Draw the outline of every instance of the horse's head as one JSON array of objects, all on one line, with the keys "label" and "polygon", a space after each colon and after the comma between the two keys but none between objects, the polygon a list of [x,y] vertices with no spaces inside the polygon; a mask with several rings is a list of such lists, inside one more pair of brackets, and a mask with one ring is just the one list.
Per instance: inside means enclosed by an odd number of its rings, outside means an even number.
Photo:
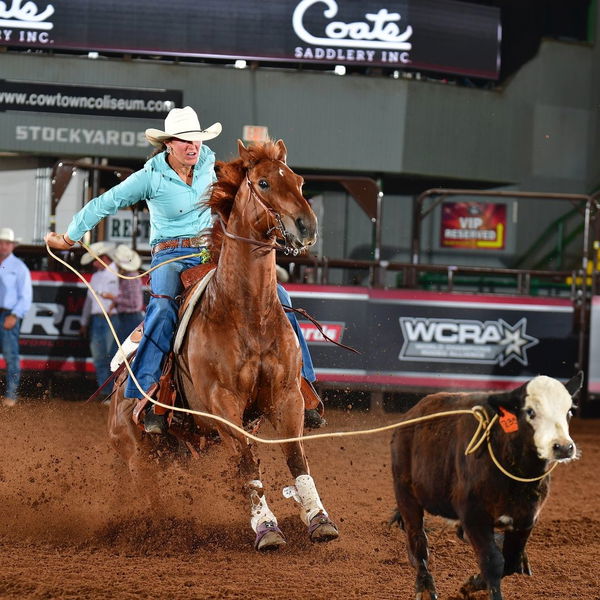
[{"label": "horse's head", "polygon": [[286,164],[287,150],[283,141],[268,142],[246,148],[241,140],[237,140],[239,152],[245,170],[251,198],[263,206],[270,218],[270,226],[267,230],[268,237],[277,238],[287,248],[295,253],[315,243],[317,234],[317,219],[309,204],[302,194],[303,178],[292,171]]}]

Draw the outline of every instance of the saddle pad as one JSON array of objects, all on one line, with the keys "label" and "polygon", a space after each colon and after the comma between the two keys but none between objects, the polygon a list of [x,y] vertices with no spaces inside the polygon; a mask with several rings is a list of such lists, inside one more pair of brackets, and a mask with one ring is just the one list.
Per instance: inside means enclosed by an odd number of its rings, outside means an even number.
[{"label": "saddle pad", "polygon": [[174,347],[173,347],[175,354],[179,354],[187,328],[189,322],[195,306],[200,298],[209,282],[212,278],[216,270],[217,269],[212,269],[199,281],[197,282],[189,295],[189,299],[182,315],[181,316],[175,338]]}]

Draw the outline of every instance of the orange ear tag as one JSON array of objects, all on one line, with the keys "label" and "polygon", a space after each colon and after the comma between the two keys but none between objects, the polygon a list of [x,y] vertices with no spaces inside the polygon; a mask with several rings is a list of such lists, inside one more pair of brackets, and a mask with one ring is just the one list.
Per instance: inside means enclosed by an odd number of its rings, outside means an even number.
[{"label": "orange ear tag", "polygon": [[518,421],[516,415],[508,411],[500,406],[499,408],[501,415],[499,419],[500,424],[502,428],[505,433],[509,433],[514,432],[518,430]]}]

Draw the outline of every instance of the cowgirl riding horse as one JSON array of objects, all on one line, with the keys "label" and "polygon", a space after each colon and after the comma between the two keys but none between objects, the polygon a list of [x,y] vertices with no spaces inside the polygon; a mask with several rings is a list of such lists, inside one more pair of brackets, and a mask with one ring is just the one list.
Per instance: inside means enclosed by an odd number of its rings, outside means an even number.
[{"label": "cowgirl riding horse", "polygon": [[[143,390],[156,392],[165,358],[171,349],[177,321],[178,306],[175,299],[181,292],[180,274],[184,270],[204,262],[203,256],[189,256],[200,252],[205,248],[206,240],[199,234],[211,226],[211,210],[206,204],[212,184],[217,180],[214,170],[215,159],[213,151],[202,143],[219,135],[222,128],[218,122],[205,129],[201,128],[196,112],[190,106],[172,109],[165,118],[164,131],[152,128],[145,130],[146,138],[156,149],[144,167],[113,188],[90,201],[74,216],[65,234],[49,233],[44,240],[53,249],[68,250],[105,217],[141,201],[146,201],[150,213],[152,257],[151,268],[173,258],[179,259],[164,265],[151,273],[151,297],[147,307],[143,336],[131,369]],[[309,385],[303,388],[307,405],[313,407],[320,402],[312,384],[316,378],[308,348],[294,313],[287,313],[296,334],[302,351],[302,375]],[[167,429],[166,414],[156,414],[154,408],[149,407],[144,417],[145,432],[163,434]],[[325,423],[313,408],[305,411],[305,424],[310,427],[319,427]],[[143,394],[129,377],[125,393],[128,398],[142,398]],[[291,305],[290,297],[279,284],[276,291],[282,304]]]}]

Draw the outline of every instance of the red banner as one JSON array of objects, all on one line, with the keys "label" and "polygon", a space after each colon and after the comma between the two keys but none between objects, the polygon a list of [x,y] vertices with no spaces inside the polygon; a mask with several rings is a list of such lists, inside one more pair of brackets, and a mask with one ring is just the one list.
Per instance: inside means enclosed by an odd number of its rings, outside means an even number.
[{"label": "red banner", "polygon": [[448,202],[443,204],[442,209],[440,240],[440,246],[445,247],[480,249],[504,249],[505,245],[506,221],[506,204],[479,202]]}]

